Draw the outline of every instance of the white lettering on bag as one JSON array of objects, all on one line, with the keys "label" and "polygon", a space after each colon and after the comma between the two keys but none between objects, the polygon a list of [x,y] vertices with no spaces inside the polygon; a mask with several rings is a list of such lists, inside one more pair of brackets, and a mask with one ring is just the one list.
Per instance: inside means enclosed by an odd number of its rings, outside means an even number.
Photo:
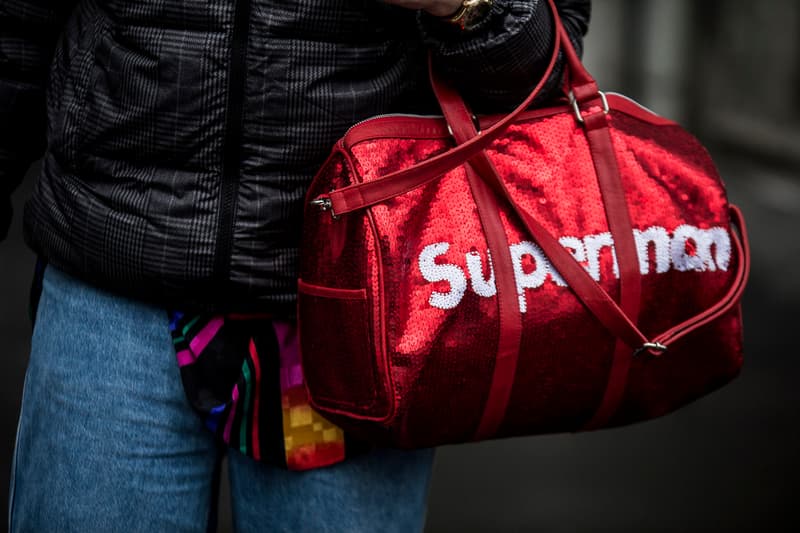
[{"label": "white lettering on bag", "polygon": [[[722,270],[727,270],[730,257],[730,239],[727,233],[721,228],[716,227],[707,230],[688,225],[680,225],[674,232],[670,245],[670,253],[672,264],[677,271],[714,271],[718,267]],[[712,253],[712,246],[716,254]]]},{"label": "white lettering on bag", "polygon": [[[641,274],[661,274],[673,269],[677,271],[727,271],[731,257],[731,241],[727,231],[719,226],[706,229],[681,224],[671,235],[664,227],[656,226],[633,231]],[[488,280],[485,275],[482,255],[474,249],[465,253],[466,274],[460,265],[436,262],[437,258],[444,256],[452,246],[447,242],[438,242],[425,247],[419,255],[418,264],[423,278],[429,283],[448,282],[449,292],[432,290],[429,300],[431,306],[442,309],[453,309],[461,302],[469,285],[476,295],[489,298],[497,294],[495,275],[490,254],[486,253]],[[520,313],[527,312],[526,290],[540,288],[549,276],[556,286],[567,287],[566,283],[537,245],[527,240],[509,246],[519,300]],[[620,278],[612,234],[605,232],[581,237],[563,236],[558,241],[587,271],[597,281],[601,280],[601,255],[610,252],[612,260],[612,276]]]},{"label": "white lettering on bag", "polygon": [[603,248],[608,248],[613,258],[613,272],[615,277],[619,278],[619,268],[617,262],[613,239],[609,232],[585,236],[584,241],[587,257],[587,264],[586,269],[595,281],[600,281],[600,262],[601,252]]},{"label": "white lettering on bag", "polygon": [[670,267],[670,238],[666,229],[659,226],[653,226],[641,231],[634,229],[634,236],[637,248],[640,267],[640,272],[644,275],[649,273],[650,258],[649,253],[650,243],[654,248],[654,252],[656,267],[655,273],[663,273],[668,271]]},{"label": "white lettering on bag", "polygon": [[[576,237],[564,236],[559,239],[559,243],[570,252],[570,253],[577,262],[582,263],[586,261],[586,248],[582,239]],[[562,287],[566,287],[567,284],[555,269],[551,269],[551,276],[555,284]]]},{"label": "white lettering on bag", "polygon": [[[549,262],[540,248],[532,242],[524,241],[517,244],[511,245],[510,249],[519,300],[519,306],[522,313],[526,313],[526,308],[525,289],[531,289],[540,287],[544,282],[548,271],[552,270],[552,265],[548,269]],[[527,256],[531,257],[534,263],[534,267],[532,271],[526,273],[523,264],[523,258]]]},{"label": "white lettering on bag", "polygon": [[431,283],[446,281],[450,284],[450,292],[432,291],[429,301],[431,306],[443,309],[451,309],[456,307],[460,302],[467,288],[467,280],[460,266],[449,264],[439,264],[435,262],[436,257],[443,255],[449,250],[450,244],[446,242],[441,242],[426,246],[421,253],[418,260],[420,270],[425,280]]},{"label": "white lettering on bag", "polygon": [[487,250],[487,260],[490,276],[488,280],[484,279],[481,255],[478,251],[471,251],[466,254],[466,262],[472,289],[477,295],[485,297],[493,297],[496,293],[495,276],[490,254]]}]

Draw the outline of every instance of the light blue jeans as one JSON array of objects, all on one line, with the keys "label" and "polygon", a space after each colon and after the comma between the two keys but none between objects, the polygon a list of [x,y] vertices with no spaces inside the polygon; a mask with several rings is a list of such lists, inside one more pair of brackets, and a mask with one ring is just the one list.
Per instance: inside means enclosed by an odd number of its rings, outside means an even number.
[{"label": "light blue jeans", "polygon": [[[104,292],[48,266],[45,275],[25,384],[10,489],[10,530],[14,532],[187,532],[212,531],[220,459],[223,454],[185,399],[164,310]],[[423,529],[433,451],[408,452],[381,450],[326,468],[299,473],[260,464],[233,451],[228,454],[234,527],[237,531],[300,532],[415,532]]]}]

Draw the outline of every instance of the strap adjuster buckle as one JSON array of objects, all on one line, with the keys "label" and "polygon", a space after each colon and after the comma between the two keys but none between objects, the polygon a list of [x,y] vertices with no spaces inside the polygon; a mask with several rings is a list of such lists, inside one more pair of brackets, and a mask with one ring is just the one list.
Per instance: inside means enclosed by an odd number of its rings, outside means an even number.
[{"label": "strap adjuster buckle", "polygon": [[[577,120],[580,124],[584,124],[584,119],[577,101],[572,91],[570,91],[568,96]],[[605,93],[602,91],[598,91],[598,94],[601,100],[603,108],[602,110],[603,114],[608,114],[609,110],[609,105]]]}]

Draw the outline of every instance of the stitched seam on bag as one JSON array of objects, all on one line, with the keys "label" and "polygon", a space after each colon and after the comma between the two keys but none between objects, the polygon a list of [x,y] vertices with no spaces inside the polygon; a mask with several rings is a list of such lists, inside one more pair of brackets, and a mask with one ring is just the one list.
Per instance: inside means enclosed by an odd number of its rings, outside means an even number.
[{"label": "stitched seam on bag", "polygon": [[330,287],[313,284],[299,279],[298,282],[298,291],[316,297],[349,300],[367,300],[367,290],[362,288],[356,289],[349,289]]},{"label": "stitched seam on bag", "polygon": [[376,222],[370,207],[366,213],[375,244],[376,259],[379,295],[378,303],[379,307],[378,316],[373,333],[373,342],[379,341],[383,363],[383,367],[386,380],[385,386],[379,379],[388,405],[385,420],[393,419],[397,411],[396,400],[392,370],[388,353],[388,343],[385,324],[386,320],[386,312],[385,291],[382,290],[384,281],[382,254],[380,246],[380,240]]},{"label": "stitched seam on bag", "polygon": [[[385,294],[383,290],[384,282],[383,265],[380,235],[371,208],[366,208],[364,216],[367,218],[374,242],[375,260],[377,267],[378,310],[374,328],[371,332],[373,343],[379,342],[383,364],[383,369],[386,380],[385,384],[380,378],[377,364],[373,368],[376,380],[381,386],[381,390],[387,404],[386,412],[381,420],[387,421],[393,419],[397,411],[395,390],[391,366],[388,351],[388,345],[385,326],[386,316],[386,309]],[[350,150],[342,150],[343,156],[346,163],[350,168],[350,174],[353,182],[363,183],[363,178],[359,172],[355,161],[355,157]],[[375,299],[373,294],[373,304]]]},{"label": "stitched seam on bag", "polygon": [[[386,381],[381,380],[377,364],[372,366],[374,382],[380,386],[380,393],[375,395],[374,402],[378,402],[382,394],[386,404],[386,411],[378,418],[372,417],[377,420],[386,421],[392,419],[396,412],[396,400],[391,366],[388,354],[388,345],[384,328],[386,306],[384,297],[383,284],[384,277],[383,273],[382,252],[380,246],[380,237],[375,219],[372,214],[372,210],[368,208],[364,212],[364,216],[367,218],[375,245],[376,263],[378,270],[378,312],[374,322],[375,326],[369,329],[373,344],[380,343],[381,356],[383,360],[383,370]],[[342,145],[341,153],[345,164],[349,167],[349,173],[351,177],[351,184],[364,183],[363,177],[359,172],[355,157],[352,152]],[[369,319],[368,326],[373,323]],[[375,298],[373,294],[373,305]],[[369,293],[367,301],[369,303]]]}]

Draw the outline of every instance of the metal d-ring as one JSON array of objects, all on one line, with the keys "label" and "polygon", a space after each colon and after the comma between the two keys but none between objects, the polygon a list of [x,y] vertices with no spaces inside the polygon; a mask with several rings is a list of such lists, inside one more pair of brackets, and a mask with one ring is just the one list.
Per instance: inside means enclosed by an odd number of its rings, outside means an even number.
[{"label": "metal d-ring", "polygon": [[330,211],[332,219],[336,219],[339,217],[334,213],[331,199],[326,197],[322,197],[310,201],[310,205],[312,205],[319,208],[320,211]]},{"label": "metal d-ring", "polygon": [[[481,135],[482,131],[481,132],[480,122],[479,118],[473,113],[471,116],[472,121],[476,131],[476,135]],[[447,124],[447,129],[449,136],[455,138],[452,128],[448,122]]]},{"label": "metal d-ring", "polygon": [[642,346],[637,349],[633,352],[634,357],[637,356],[644,351],[656,352],[652,355],[659,356],[667,351],[668,347],[658,342],[644,342]]},{"label": "metal d-ring", "polygon": [[[572,105],[577,121],[582,124],[584,123],[584,119],[577,101],[572,91],[570,91],[568,97],[569,95],[570,104]],[[608,114],[610,109],[605,93],[601,91],[598,91],[598,94],[601,100],[603,107],[603,113]]]}]

